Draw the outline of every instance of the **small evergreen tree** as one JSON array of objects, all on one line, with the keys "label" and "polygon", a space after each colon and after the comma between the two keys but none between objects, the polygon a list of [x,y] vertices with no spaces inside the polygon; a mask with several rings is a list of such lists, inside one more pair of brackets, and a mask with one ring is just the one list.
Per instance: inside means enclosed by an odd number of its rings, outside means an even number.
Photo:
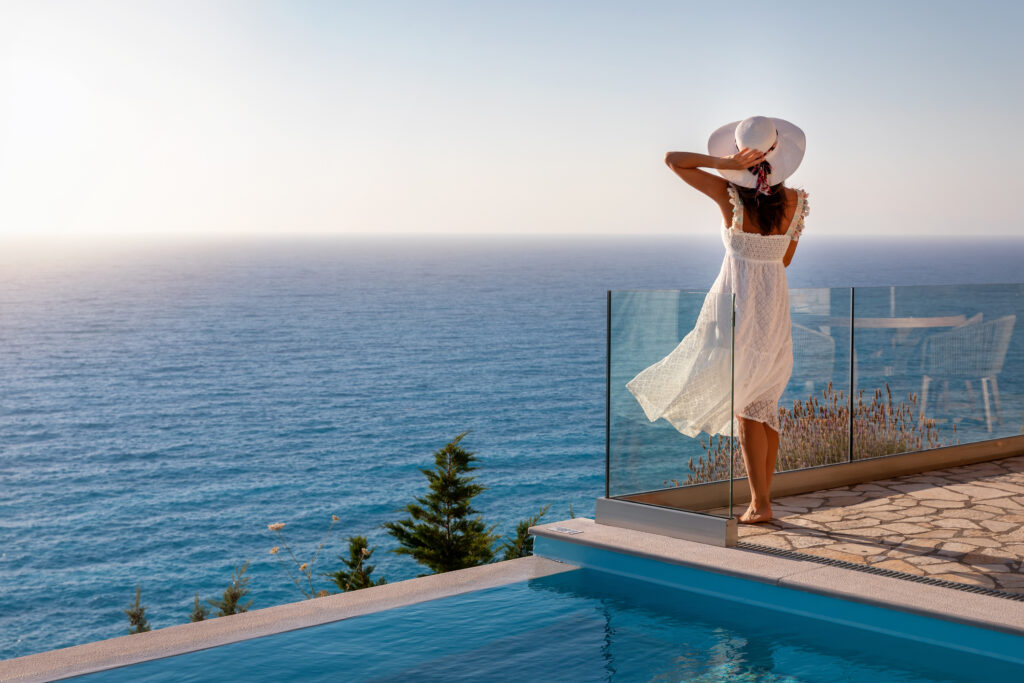
[{"label": "small evergreen tree", "polygon": [[250,563],[246,561],[241,567],[235,569],[231,583],[224,591],[222,599],[212,599],[207,602],[217,610],[216,617],[221,617],[245,612],[253,605],[253,599],[242,605],[241,601],[249,592],[248,583],[250,578],[244,575]]},{"label": "small evergreen tree", "polygon": [[125,610],[123,610],[129,619],[129,626],[128,630],[130,634],[136,634],[150,631],[151,629],[145,616],[146,607],[140,604],[141,590],[141,586],[137,585],[134,605]]},{"label": "small evergreen tree", "polygon": [[501,548],[504,552],[502,559],[504,560],[515,559],[532,555],[534,541],[528,531],[530,527],[536,525],[550,507],[550,503],[541,508],[536,515],[522,521],[517,525],[515,538],[509,538],[502,544]]},{"label": "small evergreen tree", "polygon": [[201,604],[197,593],[196,591],[194,602],[194,607],[190,617],[190,622],[199,622],[205,620],[209,614],[209,610],[206,606]]},{"label": "small evergreen tree", "polygon": [[477,458],[458,444],[469,432],[463,432],[434,455],[435,469],[420,469],[429,481],[429,493],[404,507],[408,517],[396,522],[388,522],[383,525],[401,546],[392,552],[411,556],[418,562],[438,573],[489,563],[494,559],[493,546],[500,536],[493,533],[494,526],[487,527],[471,504],[472,498],[487,488],[471,482],[476,478],[463,475],[476,469],[472,464]]},{"label": "small evergreen tree", "polygon": [[366,563],[371,559],[374,549],[369,549],[366,537],[360,536],[352,536],[348,538],[349,557],[337,556],[346,567],[325,575],[332,579],[341,591],[350,591],[385,584],[387,579],[374,580],[371,575],[375,567]]}]

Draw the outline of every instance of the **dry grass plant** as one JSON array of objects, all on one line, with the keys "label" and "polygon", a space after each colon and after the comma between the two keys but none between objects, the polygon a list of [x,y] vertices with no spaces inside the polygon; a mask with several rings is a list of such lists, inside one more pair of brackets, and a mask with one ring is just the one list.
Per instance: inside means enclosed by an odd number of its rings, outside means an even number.
[{"label": "dry grass plant", "polygon": [[[830,381],[819,397],[813,395],[804,400],[795,400],[790,409],[779,407],[781,427],[779,455],[776,471],[794,470],[847,461],[849,446],[850,411],[848,397],[842,390],[836,390]],[[853,459],[863,459],[898,453],[934,448],[945,445],[934,419],[917,420],[918,395],[910,393],[905,401],[894,402],[891,387],[886,383],[884,388],[876,388],[867,402],[864,390],[859,391],[854,401],[853,434]],[[683,486],[729,479],[730,436],[701,437],[699,442],[706,453],[689,463],[689,471],[684,479],[670,479],[666,484]],[[737,440],[735,444],[734,476],[738,478],[746,476]],[[956,425],[951,435],[956,438]]]}]

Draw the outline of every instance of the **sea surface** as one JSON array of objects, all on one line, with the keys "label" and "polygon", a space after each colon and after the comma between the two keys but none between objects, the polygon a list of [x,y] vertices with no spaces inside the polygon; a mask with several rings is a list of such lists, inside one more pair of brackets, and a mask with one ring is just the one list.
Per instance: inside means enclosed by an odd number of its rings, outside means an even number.
[{"label": "sea surface", "polygon": [[[348,535],[369,536],[377,575],[396,582],[427,571],[393,550],[396,546],[380,524],[400,518],[402,506],[424,493],[432,454],[457,435],[478,458],[477,482],[487,486],[474,505],[503,534],[548,503],[547,521],[592,515],[596,497],[603,495],[606,290],[707,288],[721,267],[722,247],[717,238],[457,238],[452,237],[173,243],[138,245],[12,247],[0,251],[0,659],[121,635],[137,585],[153,628],[187,622],[194,598],[215,598],[230,581],[233,568],[248,560],[254,609],[303,598],[269,549],[281,542],[266,525],[284,521],[284,535],[299,559],[309,560],[335,514],[340,518],[314,566],[318,589],[331,586],[318,572],[336,570]],[[791,287],[1021,282],[1024,239],[804,238],[788,274]]]}]

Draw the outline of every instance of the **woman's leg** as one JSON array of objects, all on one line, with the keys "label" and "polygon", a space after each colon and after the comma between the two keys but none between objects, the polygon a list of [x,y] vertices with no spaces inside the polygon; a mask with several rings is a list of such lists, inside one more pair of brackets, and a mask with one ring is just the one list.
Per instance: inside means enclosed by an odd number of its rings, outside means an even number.
[{"label": "woman's leg", "polygon": [[751,496],[751,501],[747,511],[739,518],[739,522],[750,523],[771,520],[769,473],[767,469],[768,457],[768,438],[765,432],[772,431],[760,422],[737,416],[739,424],[739,436],[741,452],[747,472]]},{"label": "woman's leg", "polygon": [[767,444],[766,463],[767,493],[770,500],[771,481],[776,469],[779,446],[779,434],[773,429],[766,424],[764,428],[765,430]]}]

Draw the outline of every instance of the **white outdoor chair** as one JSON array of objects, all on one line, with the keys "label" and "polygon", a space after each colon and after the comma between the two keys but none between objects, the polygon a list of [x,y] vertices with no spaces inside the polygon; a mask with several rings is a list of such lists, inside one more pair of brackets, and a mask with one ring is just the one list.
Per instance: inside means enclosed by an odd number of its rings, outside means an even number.
[{"label": "white outdoor chair", "polygon": [[991,321],[969,324],[944,332],[931,335],[922,342],[922,378],[920,418],[924,420],[928,396],[929,387],[933,380],[943,381],[943,399],[948,390],[948,380],[962,380],[965,384],[970,402],[974,406],[973,380],[980,380],[983,398],[987,431],[992,432],[993,417],[989,397],[990,390],[995,410],[995,421],[1001,423],[1001,417],[997,376],[1002,370],[1016,319],[1016,315],[1008,315]]}]

